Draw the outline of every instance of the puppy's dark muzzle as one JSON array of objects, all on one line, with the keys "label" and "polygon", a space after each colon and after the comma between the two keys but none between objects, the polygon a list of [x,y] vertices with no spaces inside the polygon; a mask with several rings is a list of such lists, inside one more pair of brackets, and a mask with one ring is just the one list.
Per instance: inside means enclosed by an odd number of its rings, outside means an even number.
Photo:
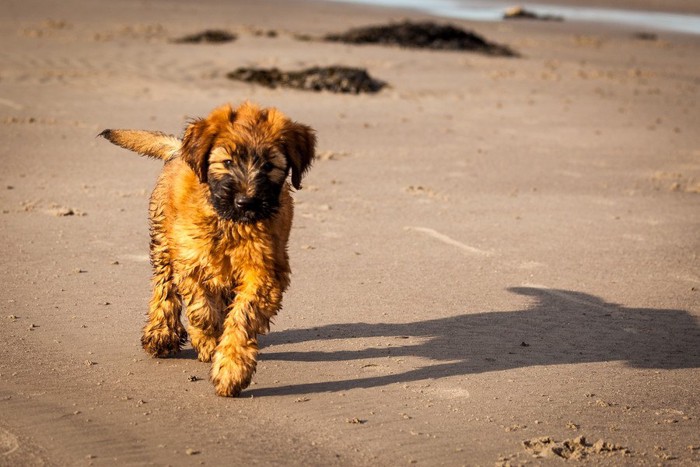
[{"label": "puppy's dark muzzle", "polygon": [[253,211],[253,212],[259,210],[260,206],[260,202],[255,198],[240,195],[236,195],[234,199],[234,204],[238,210],[246,212]]}]

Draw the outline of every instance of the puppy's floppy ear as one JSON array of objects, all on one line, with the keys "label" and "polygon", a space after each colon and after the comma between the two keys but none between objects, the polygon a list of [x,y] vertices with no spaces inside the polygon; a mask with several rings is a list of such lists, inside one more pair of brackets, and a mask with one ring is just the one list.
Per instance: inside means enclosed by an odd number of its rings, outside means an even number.
[{"label": "puppy's floppy ear", "polygon": [[301,181],[303,176],[310,167],[315,157],[315,152],[316,140],[315,131],[310,127],[306,125],[290,121],[286,125],[283,133],[282,146],[291,168],[291,174],[292,184],[295,189],[301,189]]},{"label": "puppy's floppy ear", "polygon": [[214,142],[216,131],[210,127],[209,123],[204,119],[197,119],[190,123],[186,129],[183,138],[181,153],[181,157],[192,169],[202,183],[207,182],[208,162],[208,156]]},{"label": "puppy's floppy ear", "polygon": [[208,161],[208,157],[216,138],[217,134],[222,130],[224,125],[229,124],[234,120],[235,115],[230,105],[225,105],[215,109],[206,119],[197,119],[191,122],[186,129],[183,137],[181,153],[181,157],[192,169],[202,183],[207,183]]}]

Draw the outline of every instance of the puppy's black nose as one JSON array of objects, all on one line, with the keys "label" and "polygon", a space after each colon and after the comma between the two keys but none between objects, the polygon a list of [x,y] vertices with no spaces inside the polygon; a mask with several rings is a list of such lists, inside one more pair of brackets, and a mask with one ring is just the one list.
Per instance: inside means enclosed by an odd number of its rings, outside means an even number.
[{"label": "puppy's black nose", "polygon": [[241,210],[250,210],[254,209],[257,203],[256,199],[250,197],[238,195],[234,199],[234,203],[237,208]]}]

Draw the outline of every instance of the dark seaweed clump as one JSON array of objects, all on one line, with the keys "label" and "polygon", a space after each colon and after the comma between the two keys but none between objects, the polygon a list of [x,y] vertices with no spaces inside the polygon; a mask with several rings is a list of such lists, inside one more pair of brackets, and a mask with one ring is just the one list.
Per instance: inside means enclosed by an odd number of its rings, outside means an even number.
[{"label": "dark seaweed clump", "polygon": [[224,30],[206,30],[202,32],[189,35],[173,40],[174,43],[188,43],[192,44],[201,43],[224,43],[234,41],[237,37],[236,35]]},{"label": "dark seaweed clump", "polygon": [[339,66],[314,67],[298,71],[283,71],[276,68],[269,69],[249,68],[239,68],[226,75],[230,79],[259,84],[271,88],[286,87],[318,92],[326,90],[336,93],[349,93],[353,94],[366,93],[376,93],[386,86],[385,82],[372,78],[365,69]]},{"label": "dark seaweed clump", "polygon": [[638,32],[633,34],[633,37],[640,40],[650,41],[654,41],[658,40],[658,38],[657,34],[648,32]]},{"label": "dark seaweed clump", "polygon": [[387,25],[353,28],[342,34],[329,34],[322,38],[326,41],[354,44],[375,44],[392,45],[410,48],[421,48],[439,50],[473,51],[496,56],[517,56],[517,53],[506,46],[488,42],[480,36],[472,32],[450,25],[443,25],[428,21],[420,22],[406,21]]},{"label": "dark seaweed clump", "polygon": [[519,6],[508,8],[503,15],[503,20],[518,20],[523,19],[528,20],[551,21],[564,21],[564,18],[562,16],[547,14],[540,14],[523,8]]}]

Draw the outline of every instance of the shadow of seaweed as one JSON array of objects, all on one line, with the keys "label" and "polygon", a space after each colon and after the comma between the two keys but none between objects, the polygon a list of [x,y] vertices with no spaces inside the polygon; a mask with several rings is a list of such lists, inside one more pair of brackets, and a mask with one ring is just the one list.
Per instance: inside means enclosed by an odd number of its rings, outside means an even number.
[{"label": "shadow of seaweed", "polygon": [[[468,314],[404,324],[378,323],[352,323],[305,329],[294,329],[272,334],[265,339],[266,345],[305,341],[378,337],[395,337],[397,345],[353,351],[262,352],[262,360],[317,361],[341,361],[404,356],[420,357],[436,363],[397,374],[249,390],[254,396],[303,394],[374,387],[398,383],[543,365],[620,361],[637,368],[674,369],[700,367],[700,327],[696,318],[686,311],[669,309],[627,308],[585,293],[534,287],[516,287],[508,291],[534,299],[532,305],[525,310]],[[401,339],[406,339],[406,345],[400,345]],[[409,342],[419,340],[418,344]]]}]

